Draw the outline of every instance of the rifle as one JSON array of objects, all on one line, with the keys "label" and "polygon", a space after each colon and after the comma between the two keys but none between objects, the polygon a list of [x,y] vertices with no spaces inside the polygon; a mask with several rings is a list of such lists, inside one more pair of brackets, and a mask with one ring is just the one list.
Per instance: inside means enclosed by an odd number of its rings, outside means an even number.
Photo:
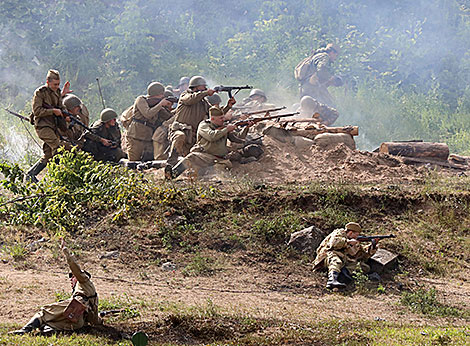
[{"label": "rifle", "polygon": [[104,317],[108,315],[121,313],[126,311],[126,309],[119,309],[115,310],[112,310],[100,311],[99,314],[100,317]]},{"label": "rifle", "polygon": [[250,116],[252,115],[261,114],[265,113],[266,115],[272,112],[280,111],[281,110],[286,109],[286,106],[282,106],[284,107],[273,108],[261,110],[249,112],[242,112],[242,115],[246,115]]},{"label": "rifle", "polygon": [[237,90],[235,94],[236,95],[240,90],[253,89],[253,86],[246,85],[244,86],[224,86],[222,85],[214,87],[214,90],[217,92],[227,92],[230,99],[231,98],[235,95],[231,95],[233,90]]},{"label": "rifle", "polygon": [[[119,145],[114,141],[112,141],[108,139],[96,134],[91,128],[87,126],[80,120],[74,115],[66,110],[60,109],[63,114],[67,116],[71,119],[71,126],[75,123],[91,133],[95,134],[97,136],[101,139],[103,139],[107,140],[111,142],[111,147],[116,147]],[[47,109],[52,109],[56,107],[54,107],[45,103],[43,103],[43,107]]]},{"label": "rifle", "polygon": [[148,99],[147,100],[150,108],[151,108],[158,104],[163,99],[164,99],[171,102],[173,104],[178,102],[179,100],[177,97],[173,96],[169,96],[161,99],[160,98]]},{"label": "rifle", "polygon": [[9,113],[21,119],[22,120],[24,120],[30,122],[30,119],[27,118],[21,115],[6,108],[3,109],[5,110]]},{"label": "rifle", "polygon": [[105,103],[101,89],[100,82],[99,83],[99,78],[97,77],[96,79],[98,86],[99,93],[103,107],[104,110],[106,108]]},{"label": "rifle", "polygon": [[383,239],[392,238],[396,238],[396,236],[392,234],[388,234],[390,235],[385,235],[367,236],[359,236],[355,239],[361,242],[371,241],[375,239]]},{"label": "rifle", "polygon": [[299,112],[295,112],[291,113],[265,117],[260,117],[237,121],[234,123],[233,124],[237,126],[247,126],[250,122],[257,123],[263,121],[274,119],[276,119],[293,116],[299,114]]}]

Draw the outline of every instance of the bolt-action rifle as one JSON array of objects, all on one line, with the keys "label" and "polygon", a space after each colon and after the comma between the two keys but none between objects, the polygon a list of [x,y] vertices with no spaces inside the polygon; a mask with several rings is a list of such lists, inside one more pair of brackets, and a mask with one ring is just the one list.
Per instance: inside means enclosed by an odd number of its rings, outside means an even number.
[{"label": "bolt-action rifle", "polygon": [[281,118],[293,116],[299,114],[299,112],[295,112],[291,113],[272,116],[263,117],[249,118],[244,120],[240,120],[233,123],[234,125],[239,126],[246,126],[250,123],[257,123],[263,121],[275,119],[279,119]]},{"label": "bolt-action rifle", "polygon": [[[229,97],[230,98],[231,98],[237,94],[240,90],[244,90],[253,89],[253,86],[246,85],[244,86],[225,86],[221,85],[213,88],[216,92],[227,92]],[[233,95],[232,96],[232,91],[235,90],[236,90],[235,94]]]},{"label": "bolt-action rifle", "polygon": [[22,120],[26,120],[24,121],[30,122],[30,119],[23,116],[6,108],[4,108],[7,112],[21,119]]},{"label": "bolt-action rifle", "polygon": [[282,107],[265,109],[256,111],[247,112],[243,112],[242,110],[242,115],[249,116],[259,114],[264,114],[267,116],[269,113],[278,111],[286,109],[286,107],[284,106]]},{"label": "bolt-action rifle", "polygon": [[375,239],[383,239],[392,238],[396,238],[396,236],[392,234],[387,235],[363,236],[359,236],[355,239],[361,242],[371,241]]}]

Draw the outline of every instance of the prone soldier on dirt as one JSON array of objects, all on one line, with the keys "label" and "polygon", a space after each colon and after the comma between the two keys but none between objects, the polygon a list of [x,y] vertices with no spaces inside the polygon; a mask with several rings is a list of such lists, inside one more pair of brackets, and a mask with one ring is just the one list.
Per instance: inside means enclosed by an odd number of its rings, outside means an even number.
[{"label": "prone soldier on dirt", "polygon": [[62,99],[65,94],[70,93],[70,82],[65,82],[63,92],[60,88],[60,76],[58,71],[54,70],[49,70],[46,79],[46,83],[35,90],[32,102],[32,108],[31,121],[39,138],[43,141],[43,156],[30,168],[26,174],[26,178],[34,182],[38,181],[36,177],[46,166],[49,160],[56,154],[59,147],[65,145],[64,137],[63,139],[59,132],[59,128],[63,131],[67,130],[66,126],[65,115],[61,111],[65,109],[62,103]]},{"label": "prone soldier on dirt", "polygon": [[252,89],[248,97],[248,98],[243,99],[242,104],[236,110],[243,110],[243,112],[256,111],[269,108],[273,108],[276,106],[273,104],[267,103],[267,97],[264,91],[260,89]]},{"label": "prone soldier on dirt", "polygon": [[364,274],[370,273],[370,266],[365,262],[377,252],[377,245],[381,238],[372,238],[369,244],[362,243],[358,240],[361,230],[360,225],[354,222],[346,223],[345,229],[336,229],[323,240],[316,251],[317,255],[314,262],[314,270],[318,270],[326,266],[328,270],[328,280],[325,288],[343,288],[347,285],[342,281],[352,281],[351,274],[360,268]]},{"label": "prone soldier on dirt", "polygon": [[312,118],[316,114],[318,114],[318,123],[323,125],[328,126],[332,125],[337,119],[339,115],[338,111],[335,109],[319,102],[310,96],[303,96],[300,102],[300,106],[299,111],[301,118]]},{"label": "prone soldier on dirt", "polygon": [[[153,145],[152,137],[156,129],[165,121],[171,118],[173,115],[170,111],[173,103],[164,97],[165,87],[160,83],[154,82],[148,85],[146,96],[142,95],[137,97],[134,104],[132,117],[127,132],[127,145],[128,157],[130,161],[147,161],[153,159]],[[152,153],[148,158],[145,153]]]},{"label": "prone soldier on dirt", "polygon": [[72,288],[72,295],[69,299],[47,305],[41,308],[40,312],[36,313],[30,321],[22,328],[10,333],[21,335],[32,332],[36,329],[40,329],[43,333],[68,330],[71,331],[82,328],[85,324],[94,325],[102,324],[102,320],[99,315],[98,310],[98,296],[94,285],[88,272],[82,270],[68,250],[65,246],[63,238],[61,241],[61,248],[71,271],[69,274],[70,281]]},{"label": "prone soldier on dirt", "polygon": [[105,108],[100,114],[100,119],[93,124],[90,131],[86,131],[83,136],[85,141],[83,146],[83,150],[92,154],[95,159],[102,161],[118,162],[119,160],[128,157],[121,147],[121,132],[117,123],[117,114],[112,108]]}]

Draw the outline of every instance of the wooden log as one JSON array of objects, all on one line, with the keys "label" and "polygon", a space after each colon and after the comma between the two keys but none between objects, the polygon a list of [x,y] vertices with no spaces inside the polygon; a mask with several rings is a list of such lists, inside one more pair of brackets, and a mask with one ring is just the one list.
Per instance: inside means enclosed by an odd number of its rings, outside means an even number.
[{"label": "wooden log", "polygon": [[446,143],[441,143],[419,142],[385,142],[380,145],[380,152],[398,156],[410,157],[415,158],[430,158],[436,160],[446,161],[449,155],[449,149]]},{"label": "wooden log", "polygon": [[406,157],[402,157],[402,161],[406,164],[419,165],[423,165],[428,164],[432,166],[437,166],[454,169],[459,170],[468,170],[470,166],[466,165],[455,164],[447,161],[435,160],[428,158],[418,158]]},{"label": "wooden log", "polygon": [[348,134],[352,136],[356,136],[360,133],[358,131],[358,126],[333,127],[315,127],[311,126],[313,127],[308,127],[304,129],[291,128],[287,129],[292,135],[297,136],[302,136],[310,138],[314,138],[316,135],[324,133],[344,133]]}]

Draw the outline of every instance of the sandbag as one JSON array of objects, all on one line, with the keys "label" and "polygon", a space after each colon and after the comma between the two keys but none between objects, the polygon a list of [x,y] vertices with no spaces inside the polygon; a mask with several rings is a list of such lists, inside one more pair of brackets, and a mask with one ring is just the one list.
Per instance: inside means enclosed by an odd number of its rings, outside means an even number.
[{"label": "sandbag", "polygon": [[329,150],[335,148],[337,145],[342,143],[354,151],[356,149],[355,142],[352,136],[348,134],[342,133],[323,133],[315,136],[314,141],[315,144],[322,149]]}]

